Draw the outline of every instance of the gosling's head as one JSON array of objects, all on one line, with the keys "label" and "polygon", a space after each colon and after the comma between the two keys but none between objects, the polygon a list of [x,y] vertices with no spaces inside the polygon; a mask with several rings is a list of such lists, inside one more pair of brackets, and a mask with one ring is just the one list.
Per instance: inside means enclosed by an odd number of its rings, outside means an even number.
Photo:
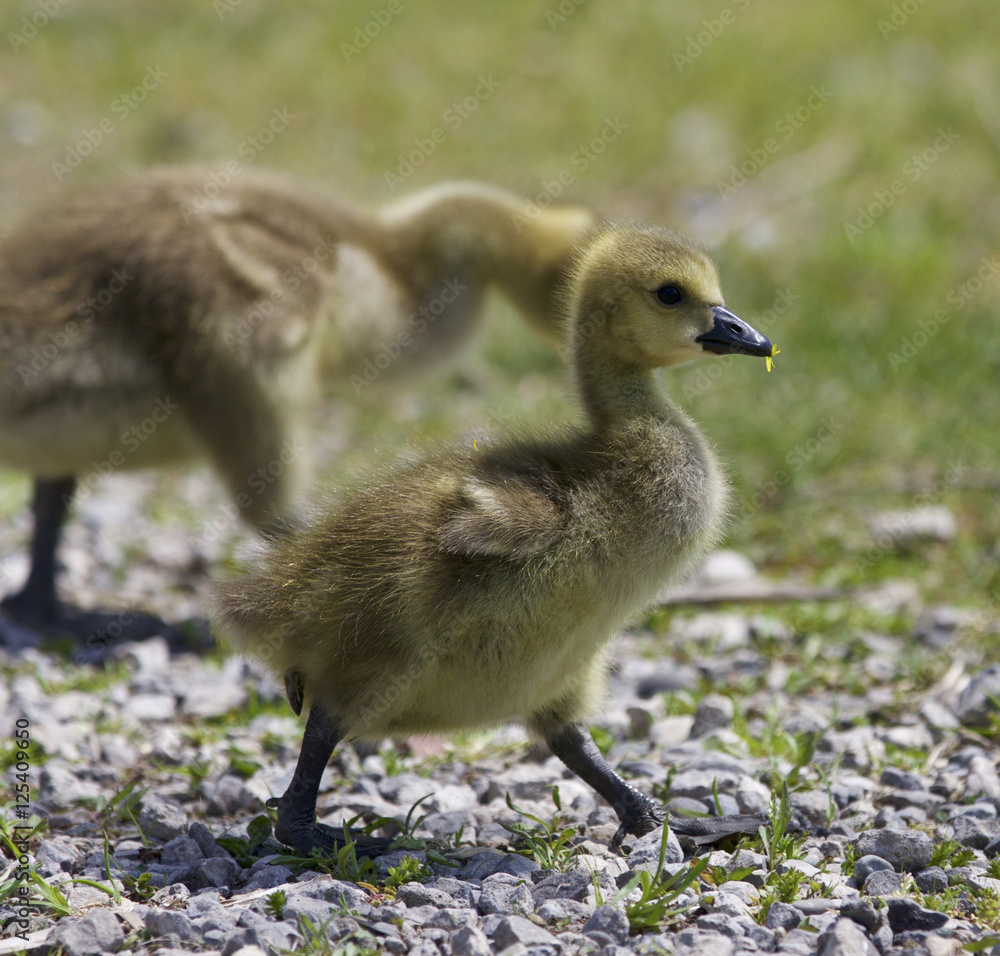
[{"label": "gosling's head", "polygon": [[679,233],[657,227],[616,223],[599,227],[583,245],[571,285],[570,320],[574,323],[577,340],[597,333],[602,346],[622,360],[646,368],[668,366],[690,361],[705,353],[771,356],[772,342],[724,307],[717,266],[701,246]]}]

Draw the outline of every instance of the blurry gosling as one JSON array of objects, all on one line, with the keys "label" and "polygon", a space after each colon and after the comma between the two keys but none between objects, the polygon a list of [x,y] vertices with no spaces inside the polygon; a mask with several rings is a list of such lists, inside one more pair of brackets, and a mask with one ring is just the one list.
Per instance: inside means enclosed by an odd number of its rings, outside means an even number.
[{"label": "blurry gosling", "polygon": [[[613,843],[648,832],[668,817],[664,809],[619,778],[597,750],[584,724],[603,698],[608,642],[697,560],[720,533],[726,486],[711,450],[695,425],[668,400],[653,370],[689,361],[705,352],[770,356],[771,343],[724,307],[717,270],[707,253],[677,233],[634,224],[604,224],[583,241],[567,292],[569,360],[586,421],[539,436],[439,451],[360,492],[307,527],[275,542],[254,571],[218,587],[218,624],[239,651],[260,659],[282,681],[295,712],[309,711],[295,776],[277,806],[276,837],[302,854],[342,844],[342,831],[316,822],[319,781],[336,744],[343,739],[371,740],[521,721],[613,807],[621,822]],[[696,820],[668,818],[678,832],[705,839],[759,825],[757,816]],[[384,841],[359,837],[359,850],[377,854]]]},{"label": "blurry gosling", "polygon": [[464,343],[478,323],[486,289],[497,286],[540,333],[557,340],[554,297],[577,240],[593,219],[589,212],[568,206],[529,217],[523,200],[493,187],[474,183],[446,183],[370,213],[277,178],[243,172],[225,179],[205,168],[151,170],[119,182],[66,195],[28,219],[0,244],[0,464],[27,472],[34,478],[31,568],[25,587],[2,603],[7,615],[33,626],[71,623],[57,600],[55,573],[59,533],[79,477],[93,482],[107,471],[155,466],[200,456],[212,462],[246,521],[260,529],[282,524],[307,472],[306,421],[324,386],[342,386],[353,396],[375,381],[426,369]]}]

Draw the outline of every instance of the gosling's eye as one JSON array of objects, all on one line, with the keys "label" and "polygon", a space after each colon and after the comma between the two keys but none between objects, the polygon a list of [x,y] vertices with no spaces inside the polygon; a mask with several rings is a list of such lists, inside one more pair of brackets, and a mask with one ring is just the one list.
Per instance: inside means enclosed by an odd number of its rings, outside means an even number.
[{"label": "gosling's eye", "polygon": [[677,286],[668,284],[660,287],[656,290],[656,297],[661,304],[670,306],[678,304],[683,298],[683,291]]}]

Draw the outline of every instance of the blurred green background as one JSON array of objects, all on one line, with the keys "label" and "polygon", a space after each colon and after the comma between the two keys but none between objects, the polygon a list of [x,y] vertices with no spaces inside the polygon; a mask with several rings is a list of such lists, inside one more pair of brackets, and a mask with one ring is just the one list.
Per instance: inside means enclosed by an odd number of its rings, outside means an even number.
[{"label": "blurred green background", "polygon": [[[988,6],[978,3],[716,0],[676,3],[598,0],[477,4],[407,0],[291,4],[244,0],[7,0],[0,65],[0,229],[7,230],[25,206],[46,193],[161,163],[248,161],[322,186],[362,203],[378,204],[440,180],[463,177],[490,181],[532,198],[553,194],[548,184],[569,168],[573,179],[559,198],[615,215],[645,218],[693,233],[718,253],[729,307],[772,337],[782,351],[772,374],[750,359],[706,361],[664,375],[678,401],[702,424],[730,465],[735,516],[729,540],[768,572],[830,584],[852,584],[899,576],[916,580],[924,596],[1000,613],[997,564],[1000,409],[998,303],[1000,299],[1000,78]],[[496,300],[483,343],[444,377],[385,400],[334,401],[326,417],[345,433],[328,472],[404,450],[425,434],[446,435],[479,419],[567,414],[559,361]],[[870,551],[869,515],[926,503],[949,506],[960,527],[954,542]],[[29,489],[24,477],[7,471],[0,482],[0,506],[7,514],[23,508]],[[292,116],[263,150],[246,145],[279,110]],[[610,123],[618,131],[602,153],[573,160]],[[421,162],[409,175],[400,161],[424,143]],[[92,150],[76,148],[103,123],[106,130]],[[435,128],[445,139],[425,149]]]}]

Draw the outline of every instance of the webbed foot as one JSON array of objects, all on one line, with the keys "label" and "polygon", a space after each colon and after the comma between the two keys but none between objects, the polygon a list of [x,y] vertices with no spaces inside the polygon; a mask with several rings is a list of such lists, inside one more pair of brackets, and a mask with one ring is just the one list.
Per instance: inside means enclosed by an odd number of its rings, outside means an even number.
[{"label": "webbed foot", "polygon": [[357,857],[375,857],[387,852],[392,842],[389,838],[376,837],[345,827],[336,827],[303,818],[293,805],[282,797],[269,800],[267,806],[278,809],[278,815],[274,830],[274,836],[281,843],[292,848],[301,856],[309,856],[314,850],[328,855],[337,853],[349,842],[354,844]]}]

